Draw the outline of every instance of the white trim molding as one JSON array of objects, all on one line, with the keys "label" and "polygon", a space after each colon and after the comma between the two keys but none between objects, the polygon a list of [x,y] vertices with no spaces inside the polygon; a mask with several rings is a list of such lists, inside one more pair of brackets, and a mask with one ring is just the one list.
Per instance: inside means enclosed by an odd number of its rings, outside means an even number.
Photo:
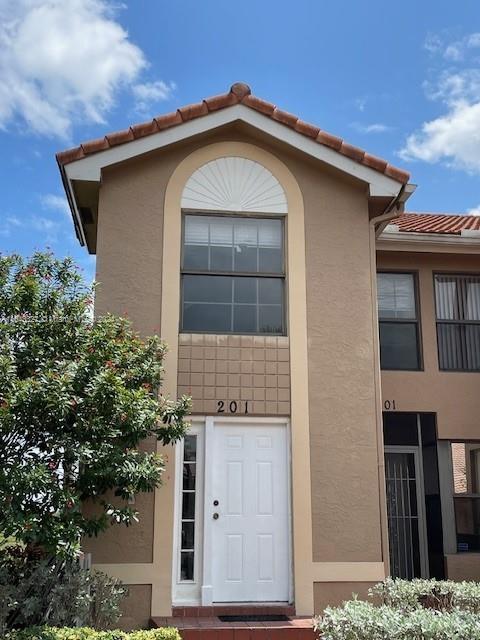
[{"label": "white trim molding", "polygon": [[[174,397],[177,389],[178,349],[178,336],[180,301],[181,213],[181,199],[184,187],[191,175],[200,167],[212,160],[227,156],[235,156],[248,158],[266,167],[278,180],[286,194],[289,223],[287,227],[289,288],[288,309],[290,342],[291,410],[291,457],[292,493],[293,559],[296,610],[298,615],[312,615],[314,604],[311,570],[313,554],[311,498],[310,441],[307,373],[308,347],[306,331],[306,278],[304,204],[301,190],[294,176],[282,161],[264,149],[248,143],[231,141],[211,144],[194,151],[180,162],[171,175],[165,194],[164,215],[164,239],[162,265],[162,300],[161,319],[162,335],[170,349],[166,357],[163,390]],[[152,615],[169,615],[164,598],[167,576],[165,572],[152,591]],[[158,508],[159,530],[164,526],[161,520],[162,508],[159,499],[156,503],[156,515]],[[160,536],[156,534],[153,545],[161,545]],[[168,588],[171,593],[171,571],[169,571]],[[285,126],[272,122],[283,130]],[[312,145],[319,147],[317,143],[310,141]]]},{"label": "white trim molding", "polygon": [[287,214],[287,202],[285,193],[279,182],[270,171],[259,163],[247,158],[230,156],[216,159],[206,163],[192,174],[185,185],[182,195],[181,205],[183,209],[241,212],[247,212]]},{"label": "white trim molding", "polygon": [[312,566],[312,582],[378,582],[385,579],[385,567],[383,562],[315,562]]},{"label": "white trim molding", "polygon": [[402,232],[395,229],[398,225],[393,224],[387,226],[377,240],[376,246],[377,250],[397,251],[436,252],[477,253],[480,251],[480,236],[476,234],[464,234],[460,235],[427,233],[409,232]]},{"label": "white trim molding", "polygon": [[184,123],[178,126],[93,154],[67,164],[63,168],[73,197],[73,192],[71,182],[75,180],[100,181],[102,169],[106,167],[167,146],[194,136],[237,121],[241,121],[252,126],[289,145],[370,185],[370,196],[396,197],[405,185],[385,175],[303,135],[270,118],[243,105],[239,104]]},{"label": "white trim molding", "polygon": [[100,564],[92,563],[92,569],[104,573],[121,581],[125,584],[152,584],[155,579],[155,567],[153,563],[110,563]]},{"label": "white trim molding", "polygon": [[191,420],[191,425],[187,435],[193,435],[197,437],[196,458],[196,471],[194,533],[194,580],[184,581],[180,579],[182,507],[183,462],[184,446],[184,439],[175,445],[175,485],[174,508],[174,531],[172,561],[172,604],[199,604],[203,574],[203,536],[204,514],[204,475],[206,470],[205,463],[205,419],[198,419],[195,415]]}]

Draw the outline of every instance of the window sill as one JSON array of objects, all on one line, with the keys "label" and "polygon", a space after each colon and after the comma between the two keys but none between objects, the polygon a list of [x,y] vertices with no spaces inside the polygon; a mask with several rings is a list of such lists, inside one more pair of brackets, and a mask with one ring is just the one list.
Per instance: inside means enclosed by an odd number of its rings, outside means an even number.
[{"label": "window sill", "polygon": [[425,372],[423,368],[410,369],[406,369],[398,368],[399,369],[391,368],[381,368],[381,372],[407,372],[420,373]]}]

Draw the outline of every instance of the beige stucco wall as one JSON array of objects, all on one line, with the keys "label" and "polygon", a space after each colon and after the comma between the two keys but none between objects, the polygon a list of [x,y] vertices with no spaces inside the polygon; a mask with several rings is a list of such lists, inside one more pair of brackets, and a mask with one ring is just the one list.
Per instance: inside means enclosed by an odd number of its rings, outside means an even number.
[{"label": "beige stucco wall", "polygon": [[[92,554],[92,561],[97,564],[114,563],[120,562],[125,563],[151,563],[153,558],[154,493],[136,495],[135,504],[131,506],[138,511],[139,520],[128,527],[121,525],[111,526],[97,537],[85,538],[83,542],[83,551]],[[83,507],[85,514],[94,514],[99,512],[99,506],[86,503]],[[153,441],[145,441],[140,448],[145,451],[153,451],[155,446]],[[114,503],[121,503],[112,494],[107,497]]]},{"label": "beige stucco wall", "polygon": [[315,607],[314,611],[317,615],[321,614],[327,606],[341,606],[344,601],[352,599],[352,595],[357,595],[360,600],[368,600],[368,590],[376,583],[372,582],[332,582],[328,583],[314,583],[314,597]]},{"label": "beige stucco wall", "polygon": [[[382,499],[379,487],[374,366],[374,341],[370,246],[366,188],[296,152],[242,128],[231,128],[109,169],[103,173],[100,191],[97,256],[97,280],[101,283],[96,300],[96,313],[108,311],[128,315],[143,334],[161,331],[163,218],[163,204],[170,177],[180,162],[196,149],[221,140],[247,141],[269,152],[283,163],[298,182],[305,210],[306,261],[308,362],[302,360],[301,379],[309,395],[311,480],[303,474],[303,482],[308,491],[295,486],[292,491],[308,496],[311,491],[313,549],[307,559],[302,589],[311,589],[313,602],[313,575],[335,575],[335,563],[353,563],[341,569],[361,588],[362,570],[382,573],[383,564],[380,518]],[[130,570],[121,568],[122,563],[147,563],[134,569],[154,575],[153,597],[162,602],[163,611],[169,608],[172,557],[173,503],[173,473],[167,472],[164,485],[155,498],[162,511],[153,518],[144,517],[137,528],[121,534],[116,545],[107,535],[90,544],[94,563],[112,564],[112,573],[125,578]],[[276,414],[288,415],[291,407],[286,404],[290,381],[283,378],[284,346],[275,349],[277,369],[276,380]],[[180,392],[193,384],[180,374],[202,372],[182,371],[178,369]],[[202,410],[207,410],[205,388],[211,388],[201,379]],[[157,527],[160,547],[148,554]],[[259,408],[258,414],[275,415],[273,408],[265,405]],[[153,513],[153,496],[147,496],[146,509]],[[330,576],[324,584],[324,594],[335,583]],[[179,349],[195,346],[181,341]],[[238,386],[240,396],[249,385]],[[337,591],[349,591],[348,583]],[[190,357],[181,360],[207,360]],[[179,355],[187,356],[185,348]]]},{"label": "beige stucco wall", "polygon": [[129,585],[128,590],[129,592],[127,597],[123,602],[121,607],[122,615],[119,622],[114,626],[123,630],[128,631],[135,629],[141,629],[148,628],[150,616],[151,589],[151,585]]},{"label": "beige stucco wall", "polygon": [[458,553],[458,554],[445,555],[447,577],[452,580],[460,580],[458,581],[468,580],[479,581],[480,573],[480,554],[476,553]]},{"label": "beige stucco wall", "polygon": [[324,172],[319,174],[314,167],[297,167],[297,174],[305,201],[307,302],[309,355],[308,368],[312,480],[313,554],[315,561],[329,562],[350,561],[377,562],[382,560],[376,421],[376,406],[374,368],[374,344],[371,271],[367,201],[364,189]]},{"label": "beige stucco wall", "polygon": [[383,400],[395,400],[396,411],[433,412],[437,414],[438,438],[443,439],[480,439],[480,373],[440,371],[438,365],[433,277],[433,271],[449,272],[480,272],[480,261],[477,255],[464,255],[392,252],[378,252],[377,261],[379,269],[394,269],[418,272],[420,311],[424,370],[416,372],[382,371],[382,392]]}]

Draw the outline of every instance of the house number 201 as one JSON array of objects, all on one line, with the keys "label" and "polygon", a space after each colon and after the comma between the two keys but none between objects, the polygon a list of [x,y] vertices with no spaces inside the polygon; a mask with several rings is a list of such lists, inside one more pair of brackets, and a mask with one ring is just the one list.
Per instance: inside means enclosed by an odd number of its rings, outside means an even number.
[{"label": "house number 201", "polygon": [[217,402],[217,413],[223,413],[227,412],[232,413],[241,413],[248,414],[248,401],[240,402],[232,401],[227,404],[222,399]]}]

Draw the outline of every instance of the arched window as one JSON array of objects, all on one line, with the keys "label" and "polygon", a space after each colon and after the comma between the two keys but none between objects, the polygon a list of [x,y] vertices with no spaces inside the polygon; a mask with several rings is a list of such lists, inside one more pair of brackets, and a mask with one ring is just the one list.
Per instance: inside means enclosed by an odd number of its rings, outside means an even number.
[{"label": "arched window", "polygon": [[182,299],[181,330],[185,332],[256,334],[280,335],[285,333],[285,277],[284,220],[287,209],[285,194],[277,179],[260,164],[243,158],[219,158],[198,169],[187,182],[182,197],[183,224],[182,243]]}]

